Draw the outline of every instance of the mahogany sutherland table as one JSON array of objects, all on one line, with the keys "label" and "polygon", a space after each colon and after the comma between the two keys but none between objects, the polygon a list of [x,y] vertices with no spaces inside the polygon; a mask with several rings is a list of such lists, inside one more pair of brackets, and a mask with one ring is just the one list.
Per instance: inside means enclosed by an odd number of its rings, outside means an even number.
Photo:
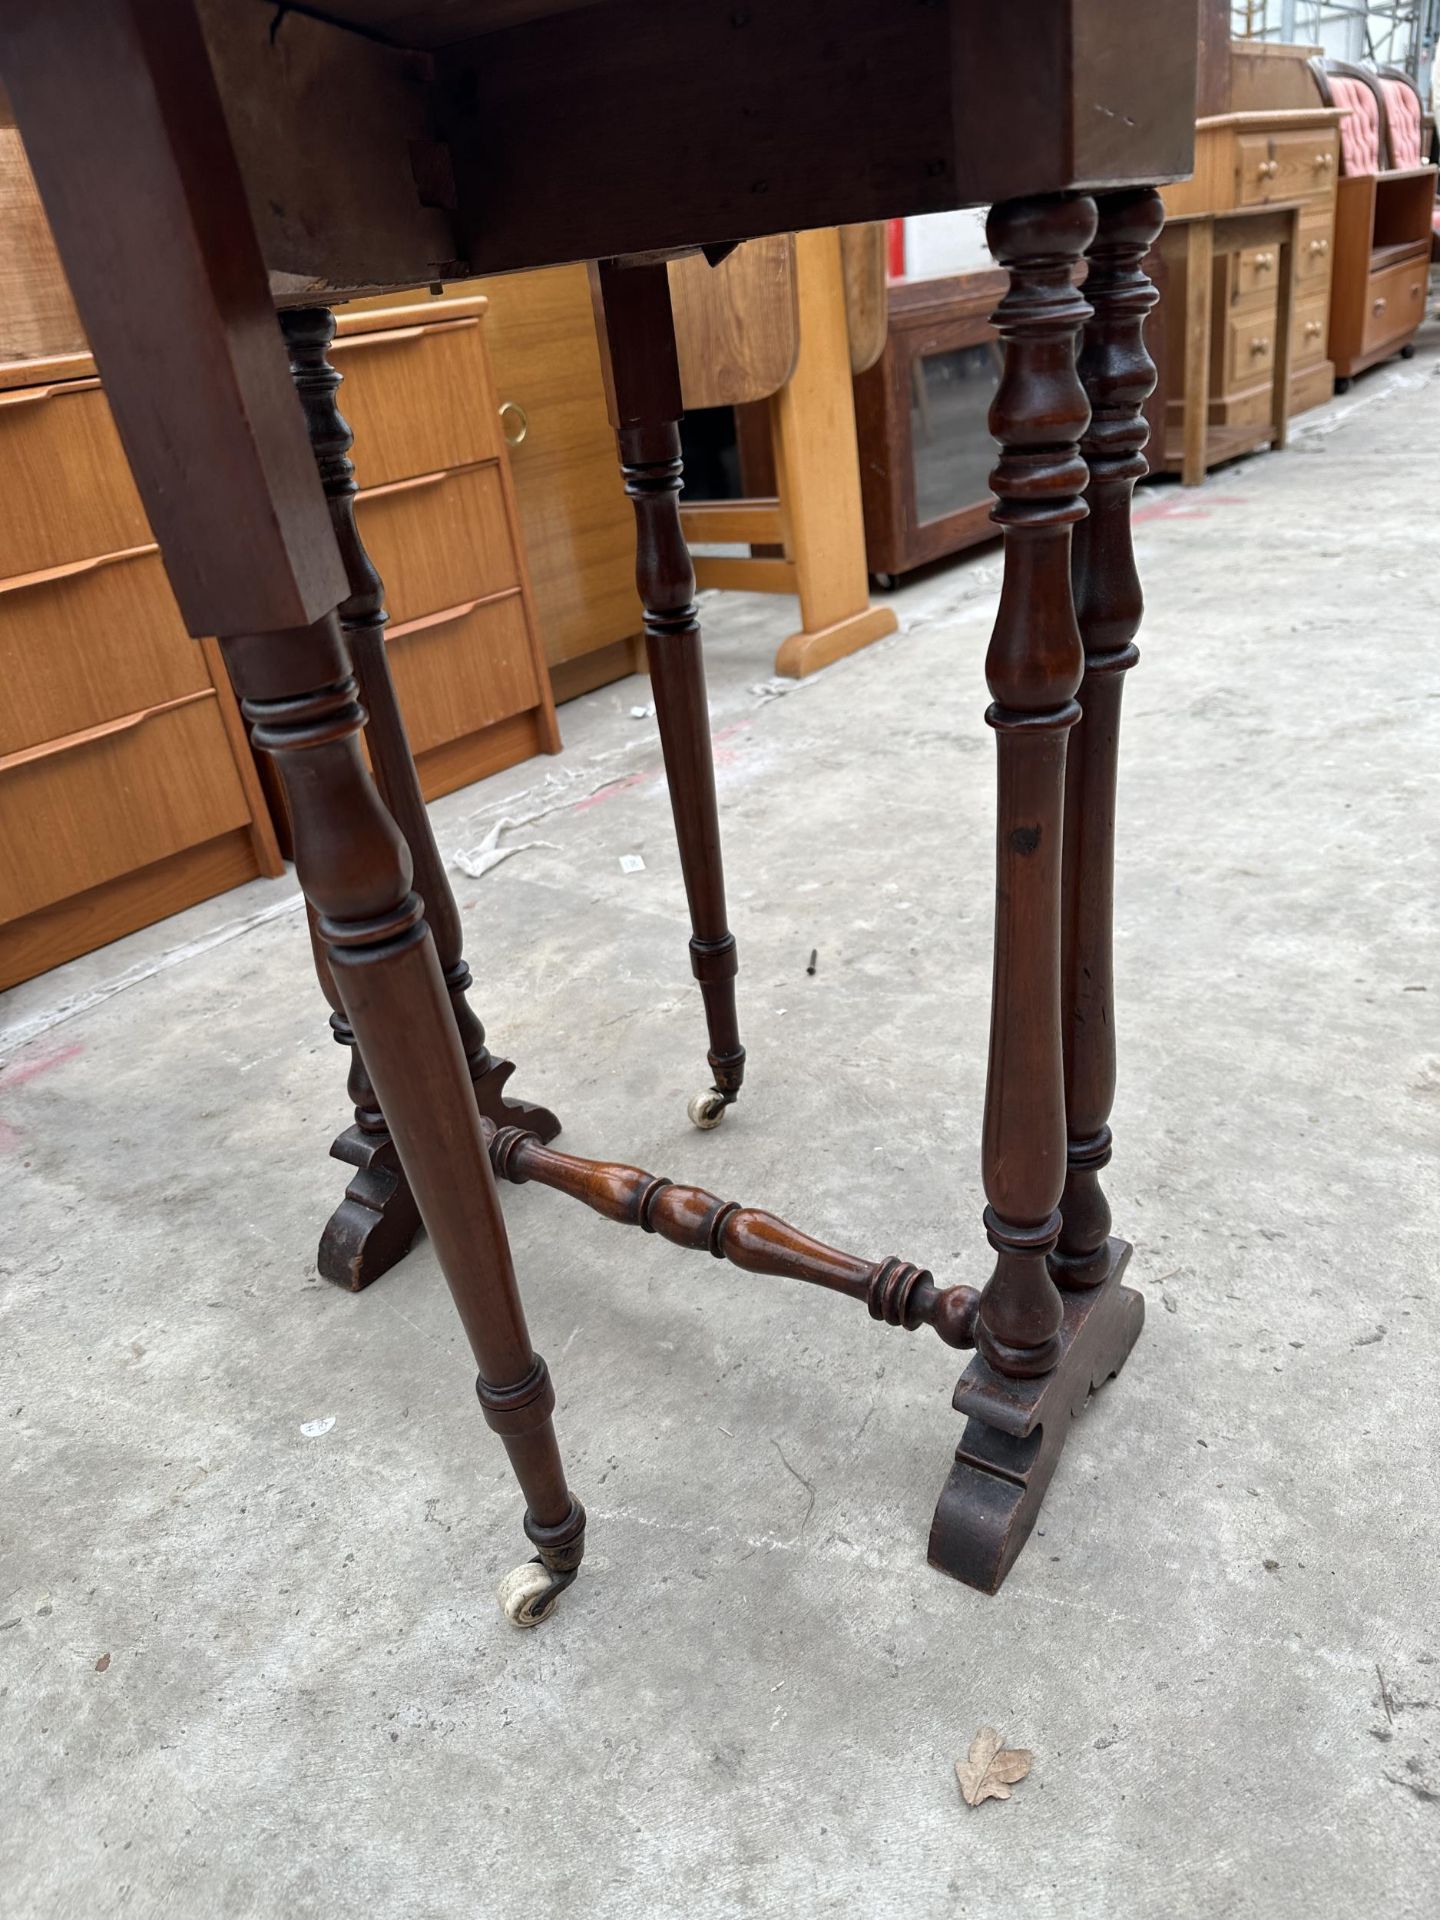
[{"label": "mahogany sutherland table", "polygon": [[[219,637],[257,747],[273,756],[287,796],[320,973],[354,1062],[358,1148],[377,1218],[401,1189],[427,1227],[476,1356],[481,1409],[509,1451],[537,1556],[501,1589],[511,1619],[541,1620],[579,1568],[586,1520],[560,1463],[549,1374],[530,1344],[494,1179],[541,1180],[606,1215],[757,1272],[799,1278],[863,1300],[873,1318],[978,1349],[954,1396],[967,1422],[930,1534],[931,1562],[984,1590],[996,1589],[1027,1536],[1079,1405],[1123,1364],[1143,1319],[1101,1186],[1114,1081],[1110,911],[1118,718],[1142,607],[1128,533],[1130,490],[1145,468],[1142,406],[1154,381],[1141,330],[1155,296],[1139,265],[1162,225],[1157,186],[1190,170],[1197,38],[1194,0],[1118,9],[1106,0],[668,0],[318,0],[301,13],[258,0],[7,0],[0,12],[0,68],[146,510],[191,634]],[[664,258],[698,246],[714,258],[747,237],[992,202],[990,246],[1010,280],[996,317],[1006,365],[991,415],[1006,576],[986,666],[999,774],[994,985],[982,1160],[994,1269],[985,1287],[940,1289],[920,1266],[835,1252],[772,1217],[638,1171],[556,1153],[554,1116],[509,1105],[465,992],[471,981],[384,667],[383,590],[354,533],[349,443],[327,354],[335,298],[578,259],[597,260],[593,282],[621,463],[637,521],[637,571],[715,1082],[695,1117],[711,1122],[739,1092],[743,1073],[692,568],[680,526],[680,389]],[[360,749],[368,711],[375,780]]]}]

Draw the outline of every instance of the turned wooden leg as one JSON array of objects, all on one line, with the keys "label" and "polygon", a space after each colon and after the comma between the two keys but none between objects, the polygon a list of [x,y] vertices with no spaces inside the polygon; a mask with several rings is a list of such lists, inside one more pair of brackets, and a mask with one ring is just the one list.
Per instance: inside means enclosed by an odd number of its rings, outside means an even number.
[{"label": "turned wooden leg", "polygon": [[1075,527],[1072,552],[1073,594],[1086,656],[1079,698],[1083,716],[1070,736],[1066,771],[1062,913],[1062,1009],[1068,1150],[1059,1239],[1049,1264],[1062,1289],[1100,1286],[1114,1265],[1110,1209],[1099,1179],[1111,1156],[1110,1116],[1116,1081],[1113,975],[1113,880],[1117,762],[1124,673],[1135,664],[1143,600],[1134,558],[1130,520],[1133,486],[1146,472],[1144,403],[1154,387],[1155,369],[1142,340],[1145,318],[1159,297],[1140,265],[1163,225],[1163,203],[1153,189],[1102,196],[1084,293],[1093,313],[1085,328],[1078,369],[1091,407],[1091,423],[1080,445],[1089,471],[1088,516]]},{"label": "turned wooden leg", "polygon": [[1005,582],[986,664],[998,765],[997,872],[991,1027],[982,1155],[987,1234],[998,1257],[981,1305],[978,1344],[995,1371],[1015,1378],[1044,1374],[1058,1360],[1062,1306],[1045,1261],[1059,1230],[1066,1141],[1060,1017],[1060,888],[1066,743],[1080,710],[1075,698],[1084,664],[1070,586],[1071,526],[1082,517],[1086,469],[1076,444],[1089,413],[1073,363],[1076,331],[1090,311],[1071,283],[1071,273],[1096,224],[1093,201],[1078,198],[1004,203],[992,211],[987,235],[992,251],[1010,271],[1010,286],[995,319],[1006,350],[1005,371],[991,411],[991,428],[1002,449],[992,482],[1005,544]]},{"label": "turned wooden leg", "polygon": [[[561,1123],[546,1109],[503,1098],[502,1090],[514,1067],[488,1050],[483,1026],[467,999],[473,977],[463,955],[460,917],[430,822],[386,657],[384,587],[357,533],[354,506],[357,489],[349,453],[353,437],[336,400],[342,377],[327,357],[336,326],[328,308],[311,308],[281,313],[281,327],[350,589],[339,616],[366,716],[365,736],[377,785],[410,850],[416,887],[423,900],[480,1111],[497,1125],[516,1124],[551,1140]],[[379,1277],[409,1249],[420,1222],[361,1055],[354,1050],[350,1080],[356,1122],[333,1142],[332,1155],[358,1169],[319,1243],[318,1269],[326,1278],[357,1291]],[[337,1040],[355,1050],[355,1038],[324,969],[323,948],[317,944],[317,973],[333,1009],[331,1025]]]},{"label": "turned wooden leg", "polygon": [[989,417],[1001,454],[991,481],[1005,544],[1005,578],[986,667],[998,761],[997,874],[991,1031],[982,1152],[986,1230],[997,1260],[977,1313],[978,1358],[960,1382],[953,1404],[970,1417],[932,1527],[930,1557],[937,1566],[992,1592],[1027,1538],[1062,1450],[1071,1413],[1123,1360],[1138,1331],[1137,1296],[1118,1286],[1121,1261],[1112,1268],[1111,1285],[1063,1299],[1047,1267],[1060,1230],[1067,1143],[1061,1008],[1061,878],[1067,737],[1082,715],[1076,698],[1085,662],[1070,589],[1071,529],[1083,516],[1087,469],[1077,446],[1090,414],[1075,362],[1078,329],[1091,312],[1072,282],[1076,264],[1096,231],[1096,205],[1082,195],[1001,202],[991,211],[986,238],[1011,282],[994,320],[1005,349],[1004,371]]},{"label": "turned wooden leg", "polygon": [[663,263],[629,265],[607,260],[592,269],[599,339],[626,490],[633,503],[637,526],[636,580],[643,606],[649,666],[692,929],[689,954],[705,1007],[713,1085],[690,1101],[690,1118],[701,1127],[715,1126],[739,1093],[746,1063],[735,1010],[736,942],[728,928],[706,686],[693,569],[680,522],[682,399],[667,272]]},{"label": "turned wooden leg", "polygon": [[505,1592],[507,1612],[524,1625],[542,1619],[574,1575],[583,1550],[584,1514],[566,1484],[552,1423],[554,1395],[545,1365],[531,1347],[470,1076],[447,986],[412,878],[409,848],[381,801],[360,754],[363,716],[338,619],[334,614],[302,629],[227,638],[222,644],[257,749],[273,754],[294,823],[295,861],[331,974],[395,1141],[405,1173],[465,1326],[479,1370],[477,1390],[486,1420],[502,1437],[527,1503],[525,1530],[539,1552],[539,1567]]}]

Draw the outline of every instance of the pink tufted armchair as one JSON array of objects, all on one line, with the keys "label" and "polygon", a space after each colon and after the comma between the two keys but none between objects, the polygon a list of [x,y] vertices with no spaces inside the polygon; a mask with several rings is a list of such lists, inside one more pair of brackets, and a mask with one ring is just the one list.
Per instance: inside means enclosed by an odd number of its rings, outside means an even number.
[{"label": "pink tufted armchair", "polygon": [[1341,168],[1337,188],[1328,345],[1341,392],[1354,374],[1396,354],[1407,357],[1414,352],[1412,336],[1423,315],[1435,203],[1435,169],[1422,162],[1422,106],[1413,85],[1395,70],[1383,74],[1336,60],[1317,57],[1308,62],[1322,101],[1345,112],[1340,128]]}]

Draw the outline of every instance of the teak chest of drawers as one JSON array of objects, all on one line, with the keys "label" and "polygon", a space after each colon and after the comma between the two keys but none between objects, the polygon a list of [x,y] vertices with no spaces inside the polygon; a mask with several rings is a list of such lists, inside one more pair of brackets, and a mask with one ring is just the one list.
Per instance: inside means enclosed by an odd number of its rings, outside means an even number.
[{"label": "teak chest of drawers", "polygon": [[7,509],[0,520],[0,769],[0,990],[250,877],[282,871],[280,854],[242,722],[217,647],[188,637],[91,363],[83,357],[0,365],[0,466]]},{"label": "teak chest of drawers", "polygon": [[[0,462],[8,510],[0,521],[0,662],[8,697],[0,722],[0,803],[7,829],[0,853],[0,989],[258,874],[279,874],[287,825],[276,794],[272,816],[217,649],[186,634],[91,360],[74,356],[0,368]],[[391,667],[427,798],[559,745],[482,333],[483,298],[344,314],[333,351],[357,445],[358,523],[389,587]]]}]

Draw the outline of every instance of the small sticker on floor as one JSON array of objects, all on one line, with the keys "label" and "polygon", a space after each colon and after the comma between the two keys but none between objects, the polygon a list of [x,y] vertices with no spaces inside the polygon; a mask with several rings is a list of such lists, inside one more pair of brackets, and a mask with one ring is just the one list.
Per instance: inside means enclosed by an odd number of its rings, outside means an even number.
[{"label": "small sticker on floor", "polygon": [[328,1433],[336,1423],[336,1415],[303,1422],[299,1430],[304,1437],[320,1437]]},{"label": "small sticker on floor", "polygon": [[622,872],[628,874],[636,873],[645,870],[645,860],[637,854],[626,854],[619,856],[619,865]]}]

